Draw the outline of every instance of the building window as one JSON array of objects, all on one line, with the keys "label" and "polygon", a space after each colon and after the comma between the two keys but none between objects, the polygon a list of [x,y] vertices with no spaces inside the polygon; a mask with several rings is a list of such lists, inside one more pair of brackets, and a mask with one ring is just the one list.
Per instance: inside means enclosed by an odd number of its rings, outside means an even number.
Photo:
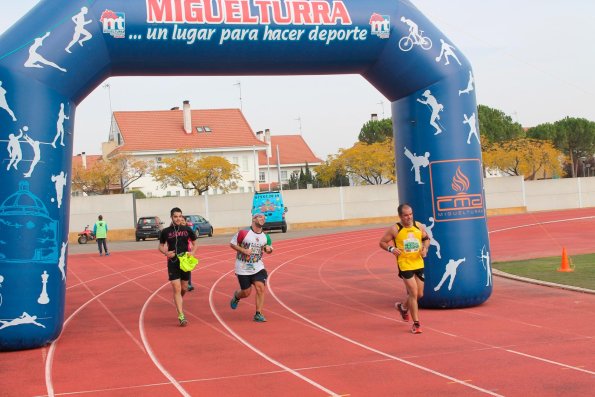
[{"label": "building window", "polygon": [[176,195],[178,198],[181,194],[181,192],[180,191],[176,191]]},{"label": "building window", "polygon": [[233,157],[232,158],[232,163],[236,165],[239,165],[239,157],[235,156]]},{"label": "building window", "polygon": [[153,194],[152,192],[147,192],[146,197],[148,198],[152,198]]},{"label": "building window", "polygon": [[167,197],[171,197],[172,196],[171,191],[167,191],[166,194]]},{"label": "building window", "polygon": [[245,188],[243,187],[239,187],[239,192],[241,193],[245,192]]},{"label": "building window", "polygon": [[247,171],[249,171],[249,160],[247,156],[242,156],[241,161],[242,159],[242,170]]},{"label": "building window", "polygon": [[264,171],[259,171],[259,182],[261,183],[266,182],[266,176]]},{"label": "building window", "polygon": [[281,171],[281,179],[282,181],[286,181],[288,180],[287,171]]}]

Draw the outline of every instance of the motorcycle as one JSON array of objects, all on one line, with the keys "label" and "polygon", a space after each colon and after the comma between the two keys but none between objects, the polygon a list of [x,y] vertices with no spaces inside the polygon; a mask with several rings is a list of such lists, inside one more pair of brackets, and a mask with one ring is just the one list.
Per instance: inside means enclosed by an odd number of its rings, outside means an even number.
[{"label": "motorcycle", "polygon": [[92,230],[89,229],[89,225],[86,225],[84,230],[78,234],[78,243],[81,244],[85,244],[89,241],[95,240],[97,238],[96,237]]}]

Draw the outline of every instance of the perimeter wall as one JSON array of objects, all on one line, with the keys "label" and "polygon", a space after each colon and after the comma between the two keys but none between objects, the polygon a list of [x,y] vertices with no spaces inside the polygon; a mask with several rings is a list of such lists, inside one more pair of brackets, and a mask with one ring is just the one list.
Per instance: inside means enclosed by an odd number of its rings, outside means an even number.
[{"label": "perimeter wall", "polygon": [[[179,207],[187,214],[199,214],[210,220],[217,234],[231,233],[249,224],[252,198],[252,193],[210,196],[171,197],[134,200],[132,194],[82,197],[72,197],[70,212],[70,240],[74,243],[77,233],[87,225],[92,226],[100,213],[109,224],[111,240],[134,239],[134,226],[139,216],[159,216],[165,224],[169,224],[169,209]],[[394,222],[396,214],[398,192],[396,183],[388,185],[360,186],[317,189],[289,190],[283,191],[284,202],[288,209],[287,218],[289,230],[316,227]],[[595,207],[595,177],[531,181],[524,181],[522,177],[484,178],[488,214],[493,215],[550,210]]]}]

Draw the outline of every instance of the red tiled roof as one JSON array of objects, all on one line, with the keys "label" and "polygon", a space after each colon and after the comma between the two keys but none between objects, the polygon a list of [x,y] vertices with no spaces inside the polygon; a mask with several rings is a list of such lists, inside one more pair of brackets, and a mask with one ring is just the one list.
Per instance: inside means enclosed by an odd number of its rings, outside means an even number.
[{"label": "red tiled roof", "polygon": [[[265,144],[257,139],[248,123],[239,109],[213,109],[209,110],[191,110],[192,134],[186,134],[184,130],[183,110],[149,111],[128,111],[114,112],[114,116],[124,140],[124,144],[118,148],[119,152],[172,150],[183,149],[200,149],[256,146],[261,148]],[[197,132],[196,127],[205,127],[209,127],[211,132]]]},{"label": "red tiled roof", "polygon": [[270,185],[270,187],[268,183],[260,183],[259,186],[259,191],[266,191],[270,189],[271,190],[279,190],[279,186],[278,182],[271,182]]},{"label": "red tiled roof", "polygon": [[[89,168],[102,159],[102,155],[86,155],[86,160],[87,168]],[[72,168],[74,168],[78,166],[82,166],[82,156],[80,155],[76,155],[78,156],[73,156]]]},{"label": "red tiled roof", "polygon": [[[277,136],[271,136],[271,157],[269,160],[270,165],[277,164],[277,145],[279,146],[280,164],[282,165],[295,164],[316,164],[321,163],[324,161],[318,158],[317,158],[301,135],[281,135]],[[259,157],[259,165],[267,165],[266,152],[263,151],[258,153]]]}]

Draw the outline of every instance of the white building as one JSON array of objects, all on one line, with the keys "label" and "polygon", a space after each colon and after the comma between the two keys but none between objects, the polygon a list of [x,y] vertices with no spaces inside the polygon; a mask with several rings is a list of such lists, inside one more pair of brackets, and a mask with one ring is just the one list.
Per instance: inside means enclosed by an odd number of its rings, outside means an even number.
[{"label": "white building", "polygon": [[[306,165],[315,166],[323,163],[313,153],[301,136],[293,135],[271,136],[269,130],[255,134],[239,109],[223,109],[191,110],[189,101],[184,101],[183,109],[176,108],[164,111],[130,111],[114,112],[108,141],[103,144],[103,155],[108,157],[118,154],[125,154],[152,163],[157,167],[167,156],[174,156],[179,149],[196,153],[197,156],[220,156],[237,165],[242,179],[237,182],[237,188],[231,192],[249,192],[279,188],[279,179],[286,184],[292,173],[297,172]],[[141,190],[147,197],[186,196],[195,194],[194,190],[185,190],[178,186],[168,186],[163,188],[149,174],[130,184],[128,190]],[[209,190],[208,194],[217,194],[222,192]]]}]

